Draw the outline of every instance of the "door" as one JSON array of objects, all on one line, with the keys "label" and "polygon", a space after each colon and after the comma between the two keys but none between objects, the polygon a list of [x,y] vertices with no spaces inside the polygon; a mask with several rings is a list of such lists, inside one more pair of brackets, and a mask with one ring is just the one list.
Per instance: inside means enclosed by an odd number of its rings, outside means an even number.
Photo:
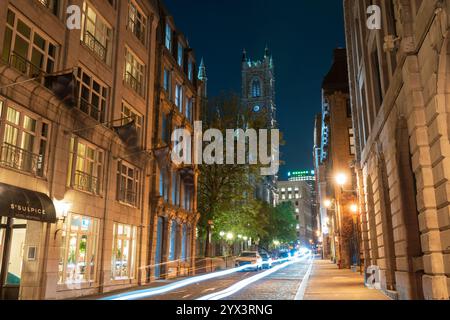
[{"label": "door", "polygon": [[0,285],[1,299],[16,300],[19,298],[19,294],[23,261],[24,248],[26,233],[26,221],[11,218],[7,218],[6,224],[2,224],[1,227],[0,238],[2,238],[0,246],[2,250],[1,256]]},{"label": "door", "polygon": [[155,278],[158,279],[161,277],[161,273],[162,253],[163,249],[162,246],[164,219],[161,217],[158,218],[157,229],[156,247],[155,258]]}]

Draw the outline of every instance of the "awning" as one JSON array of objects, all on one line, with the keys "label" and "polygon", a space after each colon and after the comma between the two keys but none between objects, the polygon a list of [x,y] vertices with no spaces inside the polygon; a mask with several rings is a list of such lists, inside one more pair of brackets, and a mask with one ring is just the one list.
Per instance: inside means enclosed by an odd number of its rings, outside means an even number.
[{"label": "awning", "polygon": [[56,223],[57,220],[55,207],[51,199],[45,194],[20,188],[6,184],[0,183],[0,216],[4,216],[13,218],[52,223]]}]

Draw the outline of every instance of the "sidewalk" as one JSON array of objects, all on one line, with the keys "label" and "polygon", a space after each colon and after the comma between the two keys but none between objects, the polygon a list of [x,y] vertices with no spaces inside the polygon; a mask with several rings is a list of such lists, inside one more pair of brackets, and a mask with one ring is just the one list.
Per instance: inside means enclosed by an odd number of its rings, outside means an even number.
[{"label": "sidewalk", "polygon": [[364,277],[358,273],[355,273],[350,270],[339,270],[337,266],[330,261],[316,260],[314,263],[309,281],[305,291],[304,300],[391,300],[381,292],[377,290],[373,290],[369,289],[364,286]]}]

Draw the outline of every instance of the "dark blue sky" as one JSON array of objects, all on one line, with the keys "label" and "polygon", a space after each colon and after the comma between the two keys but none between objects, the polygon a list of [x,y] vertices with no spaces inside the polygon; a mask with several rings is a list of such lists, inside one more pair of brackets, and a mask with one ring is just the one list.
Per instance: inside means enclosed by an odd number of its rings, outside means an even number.
[{"label": "dark blue sky", "polygon": [[246,48],[250,59],[262,59],[267,43],[274,57],[277,91],[276,99],[279,125],[285,137],[286,145],[282,149],[282,160],[286,162],[280,174],[281,179],[286,179],[286,172],[290,170],[309,169],[313,167],[312,159],[314,116],[321,111],[321,81],[331,67],[333,48],[345,46],[342,7],[342,0],[315,1],[308,0],[162,0],[174,17],[177,27],[185,34],[196,53],[198,61],[203,56],[206,64],[209,82],[209,95],[213,96],[223,91],[232,90],[239,94],[241,89],[241,65],[242,49]]}]

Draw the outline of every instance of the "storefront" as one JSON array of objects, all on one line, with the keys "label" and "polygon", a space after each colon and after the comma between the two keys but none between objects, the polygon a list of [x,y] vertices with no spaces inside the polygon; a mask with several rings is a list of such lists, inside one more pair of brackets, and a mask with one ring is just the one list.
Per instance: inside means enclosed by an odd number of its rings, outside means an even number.
[{"label": "storefront", "polygon": [[27,240],[27,228],[30,223],[56,223],[56,212],[52,200],[45,194],[23,189],[6,184],[0,183],[0,299],[18,299],[19,295],[22,275],[22,269],[24,260],[30,261],[37,259],[38,252],[38,246]]}]

